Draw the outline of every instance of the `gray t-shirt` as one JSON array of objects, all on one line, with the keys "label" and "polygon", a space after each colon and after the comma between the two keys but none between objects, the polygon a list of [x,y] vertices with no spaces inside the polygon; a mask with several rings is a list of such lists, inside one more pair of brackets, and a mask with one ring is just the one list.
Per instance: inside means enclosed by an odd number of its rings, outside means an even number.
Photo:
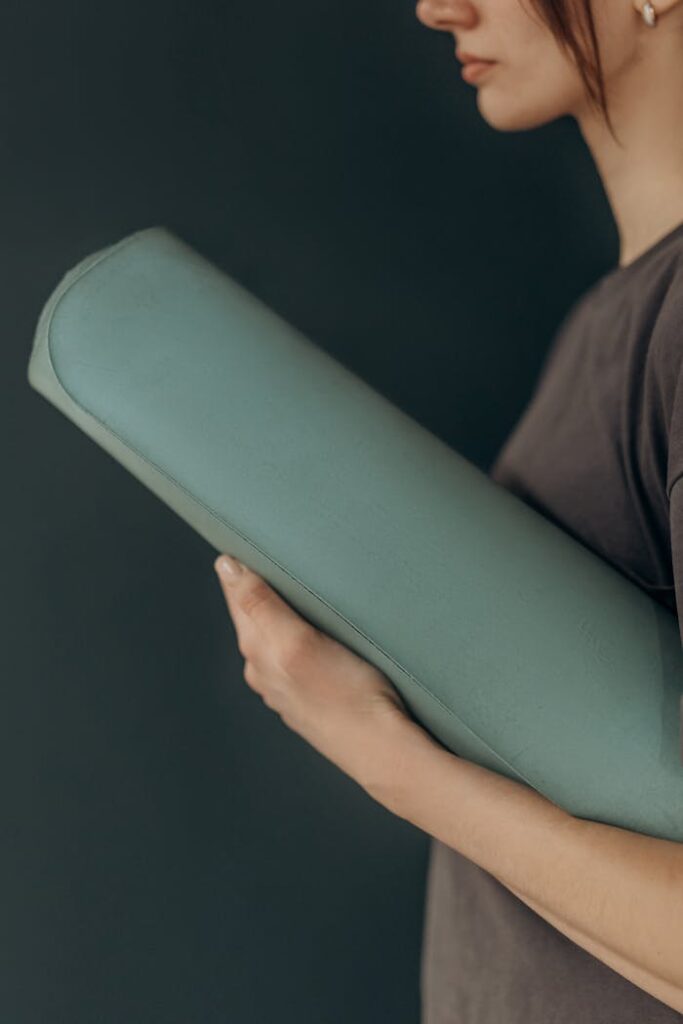
[{"label": "gray t-shirt", "polygon": [[[528,405],[488,474],[611,563],[677,614],[683,642],[683,481],[683,410],[683,222],[625,267],[616,267],[601,278],[570,307],[550,346]],[[443,842],[432,838],[428,868],[421,973],[422,1024],[682,1024],[683,1015],[650,995],[554,928],[489,873]]]}]

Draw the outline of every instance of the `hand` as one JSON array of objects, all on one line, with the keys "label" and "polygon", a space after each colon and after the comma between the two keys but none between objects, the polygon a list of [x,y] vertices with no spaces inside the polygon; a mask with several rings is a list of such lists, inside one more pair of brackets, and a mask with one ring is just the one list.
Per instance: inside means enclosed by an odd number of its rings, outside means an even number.
[{"label": "hand", "polygon": [[[265,704],[279,714],[284,723],[355,780],[372,795],[388,791],[388,784],[403,752],[401,739],[412,730],[428,736],[409,716],[405,705],[397,691],[384,674],[346,647],[305,620],[271,588],[264,579],[233,558],[222,554],[213,562],[238,636],[238,647],[245,659],[244,677],[249,687],[261,696]],[[230,573],[231,563],[237,571]]]}]

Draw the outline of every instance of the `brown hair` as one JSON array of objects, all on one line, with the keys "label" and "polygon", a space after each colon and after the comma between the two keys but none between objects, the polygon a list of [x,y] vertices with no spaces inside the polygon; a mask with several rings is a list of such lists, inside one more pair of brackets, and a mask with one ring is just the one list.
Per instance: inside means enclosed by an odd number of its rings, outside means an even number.
[{"label": "brown hair", "polygon": [[560,45],[575,62],[585,86],[589,101],[594,110],[602,114],[610,132],[614,137],[614,132],[607,105],[607,99],[598,43],[590,0],[531,0],[532,6],[549,28]]}]

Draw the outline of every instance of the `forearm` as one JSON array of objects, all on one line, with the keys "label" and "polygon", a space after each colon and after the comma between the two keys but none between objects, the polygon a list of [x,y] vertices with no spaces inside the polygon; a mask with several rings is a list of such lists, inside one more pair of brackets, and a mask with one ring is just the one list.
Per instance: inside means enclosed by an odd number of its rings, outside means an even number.
[{"label": "forearm", "polygon": [[602,942],[588,936],[577,928],[571,926],[549,910],[508,884],[507,886],[512,892],[532,909],[569,938],[633,983],[676,1010],[683,1011],[683,1000],[680,987],[664,980],[651,971],[639,966],[632,961],[608,947]]},{"label": "forearm", "polygon": [[683,844],[647,836],[620,828],[573,817],[529,787],[451,754],[410,722],[393,737],[392,782],[378,798],[398,814],[486,869],[557,929],[655,997],[683,1013]]}]

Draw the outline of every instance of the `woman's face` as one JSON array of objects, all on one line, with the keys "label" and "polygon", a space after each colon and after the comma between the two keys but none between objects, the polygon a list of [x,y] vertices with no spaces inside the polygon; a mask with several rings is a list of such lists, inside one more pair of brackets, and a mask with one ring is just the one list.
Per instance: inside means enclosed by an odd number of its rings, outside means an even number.
[{"label": "woman's face", "polygon": [[[477,105],[483,117],[495,128],[512,131],[533,128],[565,115],[579,118],[600,116],[588,108],[585,86],[569,53],[564,50],[538,15],[522,5],[522,0],[417,0],[416,16],[426,26],[452,34],[459,50],[496,63],[471,84],[477,89]],[[628,77],[628,69],[638,64],[643,39],[642,22],[638,9],[626,0],[595,0],[592,7],[608,99],[619,81]],[[653,31],[644,25],[645,33]]]}]

